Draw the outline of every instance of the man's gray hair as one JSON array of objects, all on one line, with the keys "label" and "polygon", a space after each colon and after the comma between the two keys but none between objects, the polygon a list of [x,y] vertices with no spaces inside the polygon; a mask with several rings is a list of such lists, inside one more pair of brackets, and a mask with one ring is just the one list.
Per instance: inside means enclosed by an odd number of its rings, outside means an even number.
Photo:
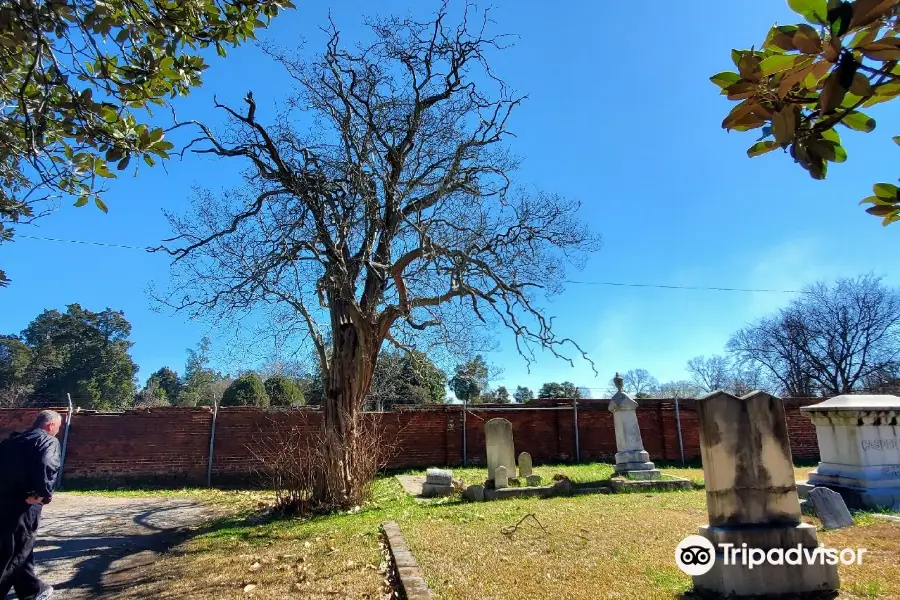
[{"label": "man's gray hair", "polygon": [[62,418],[60,414],[52,410],[42,410],[37,416],[32,426],[34,428],[42,428],[50,423],[61,422]]}]

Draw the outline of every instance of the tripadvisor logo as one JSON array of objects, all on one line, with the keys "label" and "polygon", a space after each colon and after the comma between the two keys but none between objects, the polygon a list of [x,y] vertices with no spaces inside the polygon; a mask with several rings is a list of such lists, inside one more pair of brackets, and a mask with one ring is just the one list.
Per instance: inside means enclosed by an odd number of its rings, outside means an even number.
[{"label": "tripadvisor logo", "polygon": [[812,548],[799,545],[795,547],[770,549],[750,548],[746,543],[739,546],[729,543],[718,544],[718,549],[706,537],[692,534],[680,542],[675,550],[676,565],[685,573],[692,576],[704,575],[711,570],[717,560],[721,560],[724,566],[739,565],[752,569],[763,564],[778,565],[797,565],[806,564],[837,565],[839,562],[844,565],[861,564],[863,555],[868,550],[847,548],[840,550],[834,548],[818,547]]}]

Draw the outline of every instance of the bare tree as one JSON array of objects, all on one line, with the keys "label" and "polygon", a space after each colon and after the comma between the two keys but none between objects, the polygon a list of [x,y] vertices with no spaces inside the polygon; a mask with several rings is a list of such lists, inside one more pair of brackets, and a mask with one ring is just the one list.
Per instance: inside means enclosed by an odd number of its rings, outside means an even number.
[{"label": "bare tree", "polygon": [[[341,506],[354,497],[354,462],[364,447],[359,445],[359,414],[371,384],[383,341],[405,350],[430,341],[452,342],[454,333],[468,329],[476,318],[485,325],[504,324],[514,332],[518,351],[530,362],[539,347],[571,362],[564,345],[587,357],[573,341],[555,336],[540,303],[542,296],[559,291],[566,265],[581,261],[597,243],[575,216],[579,205],[552,194],[517,192],[510,177],[518,162],[504,149],[510,115],[521,101],[489,68],[486,53],[502,50],[505,38],[486,35],[487,14],[472,25],[469,6],[454,26],[444,5],[428,24],[396,17],[371,23],[376,41],[355,51],[346,50],[334,25],[324,55],[310,63],[269,48],[299,88],[287,111],[269,125],[256,120],[254,97],[248,92],[245,112],[215,102],[230,117],[231,129],[221,137],[197,122],[202,133],[190,146],[196,151],[246,160],[245,185],[222,196],[200,191],[193,215],[170,218],[178,235],[172,241],[174,291],[162,300],[192,314],[232,319],[264,306],[284,309],[317,350],[324,384],[324,449],[327,465],[314,492],[325,505]],[[296,109],[315,119],[316,126],[306,136],[296,130]]]},{"label": "bare tree", "polygon": [[775,317],[766,318],[737,332],[727,344],[742,364],[759,366],[779,382],[788,394],[803,396],[821,394],[826,395],[848,393],[863,387],[867,379],[888,369],[900,359],[900,294],[895,290],[884,286],[878,277],[867,275],[861,277],[840,279],[833,285],[818,283],[805,289],[803,296],[793,301]]},{"label": "bare tree", "polygon": [[687,362],[687,370],[691,375],[692,380],[695,385],[703,391],[708,393],[717,390],[723,390],[727,389],[730,376],[731,365],[726,357],[719,355],[713,355],[709,357],[701,356],[694,357]]},{"label": "bare tree", "polygon": [[661,398],[695,398],[703,393],[694,382],[686,380],[679,380],[661,384],[657,390]]},{"label": "bare tree", "polygon": [[638,398],[647,398],[658,392],[659,384],[658,380],[654,377],[645,369],[632,369],[622,375],[624,382],[624,390],[629,393]]}]

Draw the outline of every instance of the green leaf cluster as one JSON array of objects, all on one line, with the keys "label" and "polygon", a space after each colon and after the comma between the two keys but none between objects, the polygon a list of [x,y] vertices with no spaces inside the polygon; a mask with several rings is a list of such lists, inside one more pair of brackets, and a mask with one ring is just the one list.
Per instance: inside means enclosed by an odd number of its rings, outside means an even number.
[{"label": "green leaf cluster", "polygon": [[[0,103],[5,108],[0,114],[0,242],[12,239],[11,225],[32,220],[46,212],[46,204],[60,198],[74,198],[76,207],[92,203],[105,213],[108,208],[102,199],[104,183],[139,160],[150,166],[167,157],[174,146],[162,129],[148,125],[153,106],[166,106],[170,99],[185,95],[202,83],[202,73],[207,67],[202,50],[214,46],[223,57],[227,49],[254,38],[256,30],[266,26],[281,10],[294,7],[289,0],[112,0],[94,2],[11,0],[0,4]],[[0,286],[7,282],[0,270]]]},{"label": "green leaf cluster", "polygon": [[[747,151],[748,156],[755,157],[780,149],[784,150],[815,179],[825,179],[829,164],[847,161],[847,153],[835,128],[841,125],[853,131],[868,133],[876,128],[875,120],[861,109],[892,100],[900,94],[900,3],[896,0],[788,0],[789,7],[807,22],[797,24],[772,26],[760,49],[732,50],[732,61],[736,70],[718,73],[710,78],[727,98],[737,103],[722,122],[723,129],[740,131],[761,129],[762,135]],[[874,203],[868,212],[884,218],[884,226],[899,219],[897,204],[876,204],[871,198],[888,201],[877,194],[863,201]]]}]

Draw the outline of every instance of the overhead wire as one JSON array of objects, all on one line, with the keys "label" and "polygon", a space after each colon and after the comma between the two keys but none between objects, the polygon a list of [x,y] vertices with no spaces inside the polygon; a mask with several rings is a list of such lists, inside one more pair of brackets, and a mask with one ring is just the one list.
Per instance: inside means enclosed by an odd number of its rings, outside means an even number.
[{"label": "overhead wire", "polygon": [[[803,293],[802,290],[757,288],[748,288],[717,286],[698,286],[663,284],[603,281],[590,281],[566,280],[565,283],[577,285],[588,285],[614,287],[623,287],[661,289],[699,291],[711,291],[753,293],[781,293],[790,294]],[[146,251],[151,251],[151,247],[81,240],[37,236],[22,234],[16,234],[17,238],[65,243],[69,243]]]}]

